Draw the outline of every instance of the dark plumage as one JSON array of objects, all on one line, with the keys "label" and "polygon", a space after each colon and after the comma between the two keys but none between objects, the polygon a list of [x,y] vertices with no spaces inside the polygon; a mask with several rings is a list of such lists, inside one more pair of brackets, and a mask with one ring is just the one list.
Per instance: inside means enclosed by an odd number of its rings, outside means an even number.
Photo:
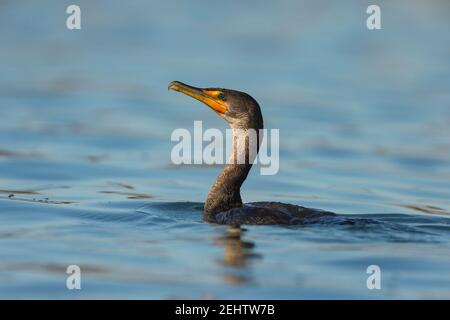
[{"label": "dark plumage", "polygon": [[[204,220],[209,222],[232,225],[251,224],[281,224],[288,225],[314,222],[323,217],[334,215],[333,213],[315,209],[304,208],[300,206],[275,202],[258,202],[243,205],[240,193],[240,187],[245,180],[251,168],[256,153],[252,154],[249,150],[251,135],[246,133],[250,129],[254,129],[256,133],[256,152],[259,151],[259,129],[263,129],[263,120],[260,108],[256,100],[246,93],[233,90],[218,88],[207,88],[203,89],[194,87],[176,81],[169,84],[169,88],[186,94],[206,104],[228,122],[233,131],[234,142],[230,159],[212,186],[205,203],[204,210]],[[245,163],[240,165],[237,160],[240,155],[245,157]]]}]

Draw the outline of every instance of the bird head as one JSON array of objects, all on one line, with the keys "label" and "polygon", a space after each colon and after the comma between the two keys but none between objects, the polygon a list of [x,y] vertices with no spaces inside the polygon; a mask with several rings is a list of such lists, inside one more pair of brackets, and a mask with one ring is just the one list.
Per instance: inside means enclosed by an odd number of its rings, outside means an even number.
[{"label": "bird head", "polygon": [[251,128],[258,129],[262,128],[263,123],[260,108],[256,100],[246,93],[234,90],[219,88],[198,88],[176,81],[174,81],[169,84],[168,89],[170,89],[181,92],[193,98],[202,102],[208,106],[218,115],[227,121],[232,128]]}]

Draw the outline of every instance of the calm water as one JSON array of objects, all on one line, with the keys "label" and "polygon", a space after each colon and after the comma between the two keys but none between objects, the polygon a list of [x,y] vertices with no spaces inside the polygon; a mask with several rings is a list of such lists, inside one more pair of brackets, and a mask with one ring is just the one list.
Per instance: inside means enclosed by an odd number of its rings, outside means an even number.
[{"label": "calm water", "polygon": [[[367,1],[342,4],[335,1],[280,1],[264,4],[259,1],[194,2],[166,1],[76,1],[82,8],[82,31],[67,31],[65,24],[67,3],[59,1],[0,1],[0,298],[351,298],[450,298],[450,23],[449,1],[377,1],[382,7],[382,30],[370,32],[365,27]],[[320,224],[294,227],[250,226],[238,237],[232,237],[226,227],[201,222],[202,202],[221,167],[175,166],[170,163],[170,133],[177,128],[193,128],[193,120],[203,120],[206,127],[226,128],[226,124],[207,108],[165,88],[172,79],[196,85],[235,88],[251,93],[262,105],[266,128],[280,128],[280,172],[273,176],[262,176],[254,169],[243,188],[244,201],[276,200],[335,211],[341,216]],[[82,291],[66,290],[66,266],[76,264],[82,268]],[[382,270],[382,290],[368,290],[366,268],[375,263]]]}]

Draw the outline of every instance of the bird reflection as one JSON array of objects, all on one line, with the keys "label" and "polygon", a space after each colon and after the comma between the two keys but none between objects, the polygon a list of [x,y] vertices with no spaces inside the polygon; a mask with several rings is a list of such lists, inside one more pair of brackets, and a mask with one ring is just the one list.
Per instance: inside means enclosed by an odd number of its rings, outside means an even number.
[{"label": "bird reflection", "polygon": [[232,269],[224,275],[224,282],[231,285],[239,285],[247,283],[251,281],[250,275],[249,262],[253,259],[262,257],[254,251],[255,244],[250,241],[245,241],[241,239],[246,230],[239,227],[228,227],[224,236],[217,238],[215,242],[216,245],[224,247],[224,252],[223,259],[218,260],[219,264],[225,267],[231,267]]}]

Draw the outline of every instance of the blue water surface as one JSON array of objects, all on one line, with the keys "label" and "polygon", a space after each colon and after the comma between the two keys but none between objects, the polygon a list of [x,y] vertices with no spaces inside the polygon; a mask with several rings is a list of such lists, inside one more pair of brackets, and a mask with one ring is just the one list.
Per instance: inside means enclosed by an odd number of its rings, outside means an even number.
[{"label": "blue water surface", "polygon": [[[410,298],[415,299],[450,298],[450,40],[450,2],[410,0],[378,1],[382,11],[382,30],[369,31],[366,27],[368,1],[194,1],[75,1],[82,8],[82,29],[69,31],[66,27],[68,1],[0,1],[0,298],[65,299],[99,298],[212,299]],[[338,212],[339,217],[304,226],[247,226],[237,235],[234,229],[202,222],[202,203],[221,166],[177,166],[171,163],[171,132],[178,127],[192,130],[194,120],[203,120],[203,127],[225,129],[227,124],[202,104],[166,89],[173,79],[199,86],[233,88],[248,92],[261,103],[266,128],[280,129],[280,169],[277,175],[261,176],[256,166],[241,190],[245,201],[280,201]],[[66,289],[66,267],[77,264],[82,270],[82,290]],[[368,290],[366,283],[370,264],[381,268],[381,290]]]}]

